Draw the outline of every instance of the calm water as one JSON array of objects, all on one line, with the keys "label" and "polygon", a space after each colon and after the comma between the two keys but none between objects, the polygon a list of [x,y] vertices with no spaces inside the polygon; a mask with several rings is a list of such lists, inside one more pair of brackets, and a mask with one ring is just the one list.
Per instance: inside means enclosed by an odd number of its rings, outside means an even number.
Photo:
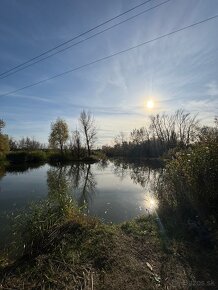
[{"label": "calm water", "polygon": [[140,215],[147,214],[157,209],[158,205],[156,200],[152,192],[152,186],[159,173],[159,169],[155,166],[139,165],[120,162],[108,162],[92,164],[77,164],[61,166],[53,166],[46,164],[42,166],[33,168],[23,167],[10,167],[0,173],[0,244],[7,244],[14,218],[17,214],[28,209],[28,205],[44,199],[55,200],[62,196],[71,196],[80,208],[81,207],[88,214],[100,218],[103,222],[110,223],[119,223],[133,218]]},{"label": "calm water", "polygon": [[88,165],[89,164],[77,164],[55,167],[47,164],[37,168],[27,170],[18,168],[13,168],[12,172],[7,172],[0,178],[0,208],[1,224],[4,224],[4,218],[7,213],[12,213],[27,207],[29,203],[48,198],[52,199],[55,198],[54,191],[60,190],[62,194],[70,194],[75,200],[80,207],[86,205],[86,212],[92,216],[96,216],[106,222],[118,223],[146,213],[152,210],[152,206],[156,206],[152,196],[152,184],[158,173],[158,169],[152,169],[147,166],[140,167],[128,164],[107,162]]},{"label": "calm water", "polygon": [[[162,169],[156,164],[142,164],[126,163],[117,161],[100,163],[90,165],[86,164],[76,164],[64,166],[51,166],[47,164],[42,166],[33,168],[11,167],[4,170],[0,168],[0,251],[14,239],[10,234],[14,218],[18,212],[28,210],[28,204],[47,199],[59,201],[59,197],[72,197],[78,205],[88,214],[100,218],[103,222],[110,223],[119,223],[144,214],[154,213],[164,244],[168,247],[170,241],[187,244],[189,249],[192,254],[185,257],[188,263],[195,265],[197,273],[201,279],[206,275],[206,279],[213,279],[217,270],[217,259],[213,259],[217,254],[216,230],[217,225],[211,218],[211,212],[203,205],[201,206],[187,195],[178,195],[174,193],[160,191],[159,193],[155,192],[155,188],[161,175]],[[197,259],[192,260],[192,257],[199,257],[200,261],[204,261],[204,268]],[[212,266],[208,270],[208,265]]]}]

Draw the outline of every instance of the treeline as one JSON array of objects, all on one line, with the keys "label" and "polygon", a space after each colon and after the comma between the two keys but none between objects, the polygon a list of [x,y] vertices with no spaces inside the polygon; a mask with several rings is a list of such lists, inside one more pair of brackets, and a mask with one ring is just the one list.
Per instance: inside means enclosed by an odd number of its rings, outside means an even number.
[{"label": "treeline", "polygon": [[[121,132],[114,140],[114,146],[102,146],[102,152],[109,157],[126,157],[142,159],[147,158],[157,158],[167,153],[173,154],[177,151],[192,146],[195,142],[200,142],[205,138],[211,135],[217,127],[200,126],[197,116],[186,113],[181,109],[171,114],[159,114],[150,116],[146,126],[134,130],[127,136]],[[93,153],[94,146],[97,138],[97,132],[94,118],[92,114],[83,110],[80,114],[78,121],[78,128],[70,132],[67,122],[63,119],[59,118],[54,122],[51,123],[51,127],[47,145],[35,140],[34,138],[27,137],[16,140],[2,133],[5,124],[4,120],[0,120],[0,161],[7,155],[8,161],[17,160],[19,163],[21,159],[27,162],[33,162],[45,160],[57,161],[66,160],[80,160],[85,158],[89,159]],[[217,119],[215,119],[216,124],[217,126]]]},{"label": "treeline", "polygon": [[78,127],[80,128],[70,132],[67,122],[63,119],[59,118],[54,122],[51,123],[51,127],[47,145],[35,140],[34,138],[27,137],[17,140],[2,133],[2,130],[5,126],[5,122],[0,119],[0,156],[2,159],[6,156],[7,160],[18,163],[23,162],[57,161],[80,160],[85,158],[91,160],[92,150],[97,138],[97,132],[94,118],[92,114],[83,110],[78,120]]},{"label": "treeline", "polygon": [[102,149],[109,157],[115,157],[119,156],[137,158],[157,158],[170,151],[173,152],[174,148],[181,149],[186,148],[195,142],[197,142],[204,138],[205,133],[211,130],[214,130],[213,127],[200,126],[196,115],[192,116],[190,113],[186,113],[181,109],[172,114],[158,114],[150,117],[147,125],[141,128],[132,130],[128,138],[122,132],[114,139],[114,146],[103,146]]},{"label": "treeline", "polygon": [[46,144],[42,143],[38,141],[36,141],[34,137],[23,137],[19,140],[15,140],[14,138],[10,137],[9,138],[9,145],[10,151],[15,151],[20,150],[29,151],[40,150],[47,149],[47,148]]}]

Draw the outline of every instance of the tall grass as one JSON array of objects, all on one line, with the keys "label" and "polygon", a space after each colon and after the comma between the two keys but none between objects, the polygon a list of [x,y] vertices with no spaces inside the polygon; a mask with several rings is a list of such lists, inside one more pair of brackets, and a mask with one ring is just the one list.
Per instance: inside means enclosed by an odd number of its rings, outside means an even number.
[{"label": "tall grass", "polygon": [[208,205],[218,201],[218,144],[214,143],[209,143],[207,144],[199,144],[195,145],[191,148],[177,153],[175,158],[169,162],[166,167],[166,172],[164,176],[164,182],[168,190],[175,192],[177,196],[180,195],[187,195],[196,201],[198,200],[203,203]]},{"label": "tall grass", "polygon": [[15,151],[7,154],[7,160],[12,163],[36,163],[45,162],[47,159],[46,153],[42,151],[30,151],[32,152],[26,151]]}]

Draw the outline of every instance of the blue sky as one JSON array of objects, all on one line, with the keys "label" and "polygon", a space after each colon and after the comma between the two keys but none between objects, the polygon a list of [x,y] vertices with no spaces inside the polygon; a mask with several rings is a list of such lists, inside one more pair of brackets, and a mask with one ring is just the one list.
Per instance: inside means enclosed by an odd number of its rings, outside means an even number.
[{"label": "blue sky", "polygon": [[[13,137],[32,136],[43,142],[47,142],[50,129],[50,123],[58,117],[66,119],[73,130],[77,125],[77,120],[82,108],[89,110],[94,114],[98,129],[99,144],[110,143],[114,136],[121,131],[128,132],[133,128],[145,125],[148,115],[159,112],[172,112],[177,109],[182,108],[193,113],[198,113],[203,123],[212,124],[214,116],[218,114],[218,17],[204,24],[162,39],[123,54],[31,88],[26,89],[10,95],[0,97],[0,117],[6,121],[7,125],[5,132]],[[57,45],[142,2],[138,0],[65,0],[61,1],[53,0],[2,0],[0,14],[0,73],[5,71]],[[218,0],[172,0],[167,3],[55,56],[8,77],[0,80],[0,95],[51,76],[138,44],[214,15],[218,13]],[[98,31],[164,1],[165,0],[154,0],[149,3],[106,25]],[[155,109],[149,110],[145,108],[144,103],[149,97],[155,101]]]}]

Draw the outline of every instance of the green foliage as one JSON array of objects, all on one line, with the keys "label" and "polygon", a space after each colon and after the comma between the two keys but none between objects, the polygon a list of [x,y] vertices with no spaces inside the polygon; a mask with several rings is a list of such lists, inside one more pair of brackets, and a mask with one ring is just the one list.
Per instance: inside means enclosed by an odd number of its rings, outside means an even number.
[{"label": "green foliage", "polygon": [[121,229],[127,234],[135,237],[136,238],[140,238],[144,237],[149,236],[157,237],[157,231],[158,233],[157,226],[157,225],[154,219],[154,217],[150,216],[146,217],[141,217],[137,219],[135,219],[131,221],[126,222],[121,225]]},{"label": "green foliage", "polygon": [[0,119],[0,135],[3,127],[4,128],[5,127],[5,123],[4,120]]},{"label": "green foliage", "polygon": [[55,122],[51,124],[51,132],[49,138],[49,143],[52,148],[58,148],[62,151],[60,152],[63,153],[64,146],[69,137],[69,132],[67,123],[62,119],[58,118]]},{"label": "green foliage", "polygon": [[12,163],[38,163],[45,162],[47,158],[46,153],[42,151],[31,151],[33,152],[25,151],[15,151],[7,154],[7,160]]},{"label": "green foliage", "polygon": [[[24,253],[32,254],[36,252],[45,247],[45,239],[47,239],[49,235],[53,235],[53,238],[57,237],[55,234],[55,232],[59,226],[65,222],[71,217],[75,214],[74,211],[75,209],[73,203],[68,199],[66,203],[62,202],[61,205],[59,203],[48,201],[40,202],[36,205],[32,205],[29,211],[17,217],[16,232],[17,236],[20,236],[20,240],[23,245]],[[17,249],[18,253],[20,251]]]},{"label": "green foliage", "polygon": [[4,135],[0,134],[0,159],[3,159],[4,155],[9,151],[9,141],[7,135]]},{"label": "green foliage", "polygon": [[31,151],[33,152],[29,152],[28,155],[27,161],[30,162],[42,162],[46,161],[46,153],[42,151]]},{"label": "green foliage", "polygon": [[[16,225],[14,237],[18,247],[15,251],[21,253],[23,257],[15,262],[12,273],[7,267],[1,283],[6,288],[18,288],[25,287],[29,289],[67,289],[71,286],[76,289],[80,285],[92,285],[93,277],[95,283],[96,289],[102,289],[103,284],[105,289],[109,289],[112,282],[115,286],[112,288],[117,290],[117,286],[126,283],[127,276],[136,285],[141,285],[140,289],[143,289],[144,282],[148,285],[155,285],[150,280],[150,276],[147,272],[147,267],[142,267],[142,262],[138,251],[133,251],[131,244],[143,252],[142,245],[149,248],[154,247],[162,254],[157,241],[150,232],[149,220],[141,218],[131,223],[137,228],[132,236],[132,232],[126,235],[127,229],[131,227],[127,222],[123,231],[120,226],[106,225],[95,219],[88,217],[83,214],[75,207],[73,203],[69,206],[69,201],[66,202],[67,210],[64,206],[52,201],[45,201],[32,206],[29,211],[16,217]],[[143,238],[147,239],[150,238],[152,242],[142,244]],[[140,234],[146,231],[148,236],[145,236]],[[7,261],[3,261],[2,266],[7,265]],[[157,255],[156,251],[152,252]],[[20,245],[17,241],[20,240]]]},{"label": "green foliage", "polygon": [[60,152],[52,152],[48,153],[48,161],[51,163],[64,162],[68,162],[74,160],[73,156],[72,155],[69,151],[66,151],[62,153]]},{"label": "green foliage", "polygon": [[98,149],[99,150],[95,150],[93,153],[93,157],[94,156],[98,159],[104,161],[108,160],[107,159],[107,156],[106,155],[103,151]]},{"label": "green foliage", "polygon": [[[48,161],[48,162],[52,164],[61,163],[66,163],[76,161],[80,161],[93,163],[98,161],[100,159],[94,155],[89,157],[89,158],[85,157],[85,150],[81,150],[81,155],[79,160],[77,156],[78,155],[72,155],[72,152],[66,149],[63,153],[55,151],[50,151],[38,150],[36,151],[12,151],[7,154],[6,157],[8,161],[14,164],[20,164],[27,163],[31,164],[36,163],[43,163]],[[5,158],[3,154],[1,155],[0,153],[0,159],[4,160]]]},{"label": "green foliage", "polygon": [[2,130],[5,126],[5,122],[1,119],[0,120],[0,162],[4,161],[5,159],[5,155],[9,150],[10,149],[9,146],[9,140],[7,135],[2,134]]},{"label": "green foliage", "polygon": [[185,190],[187,194],[188,192],[192,197],[200,198],[200,197],[209,202],[213,202],[214,199],[217,199],[218,191],[217,193],[218,183],[218,147],[216,143],[211,143],[209,144],[198,144],[187,150],[177,153],[176,158],[171,161],[167,164],[166,173],[166,180],[175,192],[181,192]]}]

